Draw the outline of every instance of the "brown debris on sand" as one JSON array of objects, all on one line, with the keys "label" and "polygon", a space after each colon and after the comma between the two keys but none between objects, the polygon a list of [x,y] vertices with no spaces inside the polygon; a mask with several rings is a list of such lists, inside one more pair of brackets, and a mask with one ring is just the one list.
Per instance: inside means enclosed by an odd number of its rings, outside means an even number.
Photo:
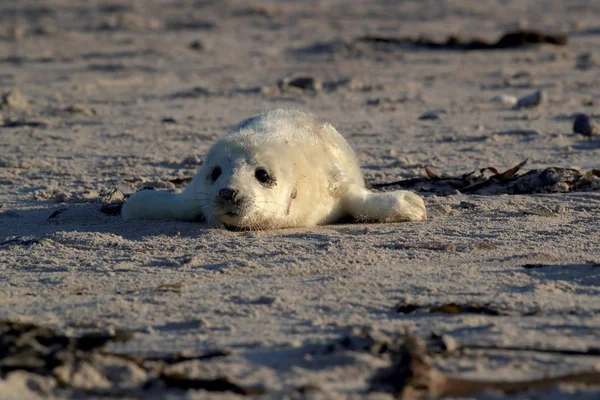
[{"label": "brown debris on sand", "polygon": [[506,33],[496,41],[492,42],[478,38],[465,40],[456,35],[450,35],[444,40],[439,41],[423,35],[417,37],[403,36],[398,37],[377,35],[367,35],[358,37],[350,41],[335,40],[330,42],[318,42],[302,48],[296,48],[295,53],[302,55],[311,54],[315,55],[334,54],[344,54],[353,55],[362,54],[364,50],[370,50],[386,52],[395,49],[418,50],[418,49],[440,51],[485,51],[521,49],[544,44],[556,46],[567,46],[568,39],[566,34],[547,33],[535,30],[527,30],[523,29]]},{"label": "brown debris on sand", "polygon": [[117,343],[127,342],[134,337],[130,332],[112,334],[94,333],[78,337],[72,337],[56,333],[53,329],[33,324],[8,321],[0,321],[0,378],[5,378],[10,372],[25,371],[38,375],[51,377],[63,388],[70,388],[83,393],[114,396],[124,396],[147,391],[157,387],[188,389],[200,389],[212,392],[229,392],[244,395],[258,395],[263,393],[263,389],[242,387],[225,376],[207,379],[190,377],[178,372],[171,372],[167,367],[174,364],[191,360],[203,360],[215,357],[227,356],[228,352],[214,352],[204,355],[183,357],[179,356],[152,357],[119,355],[102,350],[104,346],[110,342]]},{"label": "brown debris on sand", "polygon": [[455,314],[480,314],[496,316],[509,315],[509,310],[503,309],[486,304],[470,303],[461,304],[453,303],[449,303],[427,306],[403,303],[400,303],[395,306],[397,312],[403,314],[408,314],[418,310],[426,310],[432,313]]},{"label": "brown debris on sand", "polygon": [[600,125],[594,121],[588,116],[584,114],[576,114],[573,124],[573,131],[574,133],[589,137],[594,136],[600,135]]},{"label": "brown debris on sand", "polygon": [[530,46],[540,44],[547,44],[559,46],[563,46],[567,44],[567,36],[563,34],[551,34],[542,32],[535,30],[519,30],[507,33],[502,36],[495,42],[491,42],[481,39],[464,40],[457,36],[449,36],[446,41],[439,42],[425,37],[412,38],[406,37],[363,36],[356,39],[351,43],[351,46],[358,43],[388,44],[406,47],[412,47],[436,50],[458,50],[462,51],[485,50],[495,50],[512,49]]},{"label": "brown debris on sand", "polygon": [[51,329],[33,324],[8,321],[0,321],[0,377],[14,370],[23,370],[43,375],[52,374],[55,368],[68,362],[73,362],[79,351],[89,352],[102,347],[109,342],[125,342],[132,337],[128,334],[91,334],[76,338],[58,334]]},{"label": "brown debris on sand", "polygon": [[392,353],[392,366],[381,369],[371,380],[371,391],[379,392],[380,391],[393,393],[400,400],[427,399],[432,399],[444,397],[469,396],[488,390],[494,390],[506,393],[546,388],[561,383],[576,383],[588,385],[600,385],[600,371],[593,369],[562,375],[522,381],[492,380],[483,380],[463,378],[444,374],[436,369],[432,360],[427,353],[425,343],[417,337],[406,333],[404,342],[398,351]]},{"label": "brown debris on sand", "polygon": [[[413,189],[417,191],[439,195],[448,195],[458,192],[466,194],[492,195],[505,194],[559,193],[578,191],[600,190],[600,170],[594,169],[583,173],[575,169],[554,167],[541,170],[535,169],[523,174],[518,174],[519,170],[526,164],[527,159],[516,166],[501,173],[495,168],[491,167],[480,169],[478,174],[474,171],[459,176],[441,177],[426,168],[427,177],[417,178],[386,183],[374,183],[370,186],[375,189],[379,189],[388,187]],[[494,175],[485,176],[488,171]]]}]

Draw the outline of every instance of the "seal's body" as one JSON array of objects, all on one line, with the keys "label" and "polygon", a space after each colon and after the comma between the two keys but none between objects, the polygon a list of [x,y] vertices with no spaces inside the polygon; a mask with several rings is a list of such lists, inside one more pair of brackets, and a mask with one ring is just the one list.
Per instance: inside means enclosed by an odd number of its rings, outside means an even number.
[{"label": "seal's body", "polygon": [[122,214],[125,219],[152,219],[173,218],[183,220],[196,220],[203,216],[210,225],[247,229],[273,229],[291,227],[307,227],[334,222],[347,215],[357,219],[386,222],[419,220],[426,219],[425,205],[420,197],[409,191],[374,193],[366,188],[355,153],[333,126],[321,123],[311,114],[303,111],[277,109],[244,120],[212,146],[202,166],[186,189],[180,194],[146,190],[135,193],[123,207]]}]

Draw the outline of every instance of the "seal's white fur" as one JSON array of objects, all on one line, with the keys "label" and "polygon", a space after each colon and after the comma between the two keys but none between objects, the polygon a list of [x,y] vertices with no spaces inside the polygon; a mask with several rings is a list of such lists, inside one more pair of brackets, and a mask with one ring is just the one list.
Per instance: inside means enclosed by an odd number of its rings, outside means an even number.
[{"label": "seal's white fur", "polygon": [[[332,125],[318,122],[313,115],[303,111],[277,109],[244,120],[212,146],[202,166],[186,189],[180,194],[146,190],[135,193],[123,207],[122,214],[125,219],[152,219],[173,218],[183,220],[194,220],[202,216],[213,226],[230,226],[243,229],[272,229],[290,227],[309,227],[333,222],[349,215],[361,220],[372,220],[386,222],[419,220],[426,219],[426,210],[422,199],[412,192],[404,191],[373,193],[367,189],[354,151]],[[255,175],[257,168],[265,170],[271,178],[268,183],[261,183]],[[223,189],[235,191],[235,198],[223,197]],[[214,182],[211,176],[217,166],[221,173]]]}]

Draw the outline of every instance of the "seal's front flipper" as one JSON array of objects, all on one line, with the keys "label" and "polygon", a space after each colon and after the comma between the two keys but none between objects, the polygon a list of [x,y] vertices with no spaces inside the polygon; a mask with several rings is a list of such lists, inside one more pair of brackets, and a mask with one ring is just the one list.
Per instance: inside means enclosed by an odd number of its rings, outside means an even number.
[{"label": "seal's front flipper", "polygon": [[141,190],[132,195],[123,206],[121,214],[125,220],[158,219],[197,220],[202,213],[199,205],[195,202],[186,201],[184,196],[163,191],[147,190]]},{"label": "seal's front flipper", "polygon": [[349,214],[360,220],[366,220],[386,222],[405,221],[414,221],[427,219],[427,215],[425,205],[421,197],[409,191],[397,191],[381,193],[374,193],[364,188],[354,186],[346,192],[343,198],[344,207]]}]

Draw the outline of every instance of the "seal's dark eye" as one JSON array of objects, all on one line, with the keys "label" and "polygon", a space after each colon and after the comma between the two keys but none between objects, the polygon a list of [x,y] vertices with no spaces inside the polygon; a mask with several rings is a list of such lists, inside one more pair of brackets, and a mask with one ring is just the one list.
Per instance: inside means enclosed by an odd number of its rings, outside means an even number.
[{"label": "seal's dark eye", "polygon": [[261,168],[257,168],[255,172],[255,176],[258,181],[262,183],[268,183],[272,181],[272,179],[268,173],[267,172],[267,171]]},{"label": "seal's dark eye", "polygon": [[219,166],[215,166],[211,172],[210,177],[211,181],[214,182],[218,179],[222,172],[221,168]]}]

